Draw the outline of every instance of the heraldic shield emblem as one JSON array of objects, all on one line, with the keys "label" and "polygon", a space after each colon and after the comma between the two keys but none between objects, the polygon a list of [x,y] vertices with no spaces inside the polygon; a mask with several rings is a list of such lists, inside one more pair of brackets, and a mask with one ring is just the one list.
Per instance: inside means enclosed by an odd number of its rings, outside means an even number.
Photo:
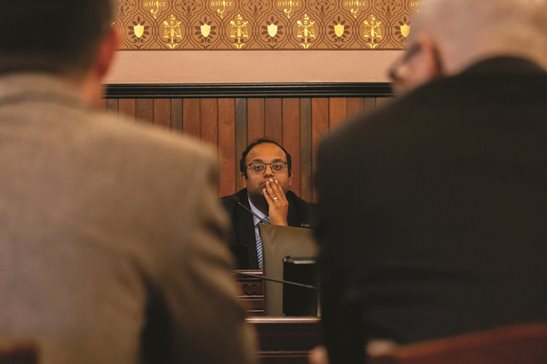
[{"label": "heraldic shield emblem", "polygon": [[273,38],[274,37],[277,35],[278,27],[278,25],[272,23],[267,26],[267,29],[269,36]]},{"label": "heraldic shield emblem", "polygon": [[335,34],[337,37],[341,37],[344,34],[345,26],[342,24],[339,23],[334,26],[334,30]]},{"label": "heraldic shield emblem", "polygon": [[211,30],[211,26],[208,24],[205,23],[200,26],[200,30],[203,37],[206,38],[210,35]]},{"label": "heraldic shield emblem", "polygon": [[144,25],[140,24],[136,24],[138,25],[134,25],[133,28],[134,33],[137,38],[141,38],[143,36],[144,32]]}]

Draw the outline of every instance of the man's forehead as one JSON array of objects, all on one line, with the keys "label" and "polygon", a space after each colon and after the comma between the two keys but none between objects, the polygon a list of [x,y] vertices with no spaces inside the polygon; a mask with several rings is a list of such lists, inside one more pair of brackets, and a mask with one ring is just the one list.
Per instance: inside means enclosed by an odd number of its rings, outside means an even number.
[{"label": "man's forehead", "polygon": [[256,160],[273,160],[275,159],[284,161],[286,156],[284,151],[278,146],[274,144],[270,143],[263,143],[257,145],[250,150],[247,156],[247,161]]}]

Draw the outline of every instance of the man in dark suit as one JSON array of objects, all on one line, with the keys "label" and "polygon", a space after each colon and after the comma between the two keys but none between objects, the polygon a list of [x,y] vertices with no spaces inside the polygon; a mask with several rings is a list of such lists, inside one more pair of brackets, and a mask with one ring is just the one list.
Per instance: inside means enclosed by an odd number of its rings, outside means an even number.
[{"label": "man in dark suit", "polygon": [[21,339],[36,341],[42,364],[233,363],[254,363],[254,331],[245,321],[245,312],[237,297],[238,289],[232,273],[232,260],[226,244],[228,221],[216,195],[216,164],[213,151],[195,141],[110,115],[91,106],[101,102],[103,80],[118,45],[119,33],[111,27],[115,2],[107,0],[23,0],[3,3],[0,15],[0,180],[0,335],[2,340]]},{"label": "man in dark suit", "polygon": [[285,226],[310,227],[311,217],[311,206],[290,190],[292,160],[290,154],[277,142],[268,138],[260,138],[252,143],[243,151],[240,162],[240,170],[244,188],[233,195],[222,197],[221,200],[231,218],[232,227],[231,246],[239,262],[238,269],[263,269],[262,245],[258,228],[258,223],[268,223]]},{"label": "man in dark suit", "polygon": [[426,0],[413,26],[407,53],[391,72],[404,95],[374,114],[349,122],[323,141],[319,149],[317,183],[319,197],[317,237],[320,245],[324,340],[331,363],[363,363],[364,345],[370,341],[385,339],[402,344],[517,323],[547,320],[547,243],[547,100],[545,94],[547,87],[547,23],[545,1],[509,0],[484,1],[468,0]]}]

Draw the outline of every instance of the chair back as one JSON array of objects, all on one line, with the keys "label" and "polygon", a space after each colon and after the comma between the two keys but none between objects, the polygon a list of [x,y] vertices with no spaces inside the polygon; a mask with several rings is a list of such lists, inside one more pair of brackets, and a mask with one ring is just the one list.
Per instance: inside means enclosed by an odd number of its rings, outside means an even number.
[{"label": "chair back", "polygon": [[31,342],[27,341],[21,342],[10,342],[0,341],[0,364],[38,364],[38,350],[36,345]]},{"label": "chair back", "polygon": [[[283,258],[287,256],[300,257],[316,257],[318,250],[317,244],[313,238],[311,229],[304,228],[283,226],[264,224],[259,224],[260,233],[263,244],[264,264],[264,274],[266,277],[283,280]],[[272,316],[279,316],[283,315],[283,286],[278,283],[266,281],[264,285],[265,315]]]},{"label": "chair back", "polygon": [[458,336],[402,346],[395,349],[391,352],[369,358],[369,363],[374,364],[547,364],[547,323],[537,323],[512,326]]}]

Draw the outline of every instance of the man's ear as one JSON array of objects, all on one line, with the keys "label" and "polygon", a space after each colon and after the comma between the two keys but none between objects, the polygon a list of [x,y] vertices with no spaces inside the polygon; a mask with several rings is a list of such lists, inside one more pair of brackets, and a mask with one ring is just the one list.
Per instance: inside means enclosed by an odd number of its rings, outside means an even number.
[{"label": "man's ear", "polygon": [[431,81],[442,74],[441,60],[439,47],[437,42],[427,34],[420,34],[415,36],[412,40],[407,51],[401,60],[399,64],[395,66],[395,89],[398,94],[410,91],[421,85]]},{"label": "man's ear", "polygon": [[114,56],[119,45],[121,41],[121,34],[118,28],[114,26],[111,26],[103,38],[99,46],[95,62],[93,66],[93,71],[97,79],[101,81],[104,79],[110,68],[113,62]]},{"label": "man's ear", "polygon": [[240,175],[241,181],[241,185],[242,183],[243,188],[247,188],[247,179],[244,174],[242,174]]},{"label": "man's ear", "polygon": [[438,43],[434,39],[427,35],[422,35],[417,37],[415,42],[418,43],[421,50],[413,61],[420,64],[418,65],[419,71],[426,79],[432,80],[443,73],[442,67],[441,52]]}]

